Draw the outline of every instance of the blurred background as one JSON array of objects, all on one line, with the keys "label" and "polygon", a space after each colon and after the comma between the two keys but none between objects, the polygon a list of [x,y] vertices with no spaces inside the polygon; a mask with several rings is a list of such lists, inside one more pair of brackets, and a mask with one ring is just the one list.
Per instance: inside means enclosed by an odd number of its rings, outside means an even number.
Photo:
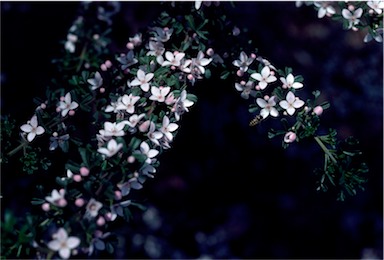
[{"label": "blurred background", "polygon": [[[232,22],[240,28],[246,28],[260,55],[266,58],[279,68],[292,67],[294,75],[303,75],[307,98],[315,90],[320,90],[324,99],[330,101],[331,107],[322,116],[323,126],[337,129],[340,139],[351,135],[360,140],[365,161],[370,169],[366,190],[339,203],[332,194],[316,193],[313,169],[322,166],[323,154],[315,144],[307,143],[293,144],[286,150],[281,149],[281,140],[268,140],[267,135],[270,125],[268,120],[255,128],[247,126],[252,117],[248,112],[248,102],[240,97],[232,82],[205,81],[190,90],[198,96],[198,101],[184,117],[173,147],[159,157],[161,163],[154,180],[147,182],[144,189],[137,192],[148,209],[144,214],[137,209],[130,224],[118,223],[115,227],[120,237],[120,246],[114,258],[296,258],[383,259],[383,45],[376,42],[363,43],[364,33],[343,30],[341,24],[328,18],[319,19],[313,7],[296,7],[294,2],[235,2],[235,7],[231,13]],[[21,124],[29,119],[35,106],[31,98],[43,96],[54,69],[50,62],[64,48],[60,41],[66,39],[67,31],[76,17],[79,2],[7,2],[1,1],[1,115],[9,114]],[[119,52],[124,52],[128,38],[145,29],[161,11],[158,2],[121,2],[121,10],[113,25],[114,48]],[[28,189],[33,189],[18,172],[2,172],[2,190],[13,191],[15,202],[9,205],[21,215],[28,200]]]}]

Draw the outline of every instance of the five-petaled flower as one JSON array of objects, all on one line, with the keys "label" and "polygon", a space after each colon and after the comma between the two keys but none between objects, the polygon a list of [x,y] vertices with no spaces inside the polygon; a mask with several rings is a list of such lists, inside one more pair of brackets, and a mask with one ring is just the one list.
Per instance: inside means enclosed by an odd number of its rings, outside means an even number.
[{"label": "five-petaled flower", "polygon": [[59,107],[58,107],[61,112],[62,117],[65,117],[68,113],[70,110],[74,110],[75,109],[79,106],[77,102],[73,101],[72,100],[70,92],[68,92],[65,96],[59,103]]},{"label": "five-petaled flower", "polygon": [[98,152],[105,155],[105,156],[110,157],[114,156],[123,146],[123,144],[115,142],[117,141],[113,139],[112,139],[108,142],[107,147],[102,147],[98,148]]},{"label": "five-petaled flower", "polygon": [[255,73],[251,74],[251,77],[258,81],[259,81],[258,85],[260,88],[262,90],[266,88],[269,82],[270,83],[276,81],[277,79],[271,72],[269,66],[265,66],[261,71],[261,73]]},{"label": "five-petaled flower", "polygon": [[282,88],[291,88],[298,89],[303,87],[303,84],[299,82],[295,82],[295,79],[293,75],[292,74],[288,74],[286,78],[282,77],[280,77],[280,79],[283,84]]},{"label": "five-petaled flower", "polygon": [[256,99],[257,104],[262,108],[260,112],[260,114],[263,118],[264,119],[270,115],[274,117],[277,117],[279,113],[278,112],[276,108],[274,107],[276,104],[276,96],[272,96],[266,101],[265,99],[259,98]]},{"label": "five-petaled flower", "polygon": [[149,82],[154,76],[154,74],[152,73],[144,74],[146,73],[142,70],[140,68],[137,72],[137,76],[131,83],[130,81],[130,86],[140,86],[141,89],[146,92],[149,90]]},{"label": "five-petaled flower", "polygon": [[24,132],[27,133],[27,139],[30,143],[36,136],[36,135],[40,135],[44,133],[45,131],[45,130],[42,126],[38,126],[37,116],[35,114],[31,119],[31,120],[27,122],[28,123],[23,125],[19,128]]},{"label": "five-petaled flower", "polygon": [[302,107],[305,103],[305,102],[301,100],[297,97],[290,91],[289,91],[286,96],[286,100],[283,100],[279,102],[279,104],[282,108],[286,110],[289,115],[293,115],[295,112],[296,108],[298,108]]},{"label": "five-petaled flower", "polygon": [[47,243],[48,248],[54,251],[58,251],[60,257],[64,259],[68,259],[69,258],[71,254],[71,250],[74,249],[79,246],[80,242],[80,239],[76,237],[72,236],[68,237],[67,231],[63,228],[59,228],[57,232],[53,236],[53,240]]}]

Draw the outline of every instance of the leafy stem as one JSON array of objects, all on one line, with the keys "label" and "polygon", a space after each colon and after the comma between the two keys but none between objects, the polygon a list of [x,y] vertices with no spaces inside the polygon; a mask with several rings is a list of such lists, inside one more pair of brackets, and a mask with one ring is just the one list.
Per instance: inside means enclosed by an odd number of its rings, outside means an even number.
[{"label": "leafy stem", "polygon": [[325,153],[332,161],[335,164],[337,164],[337,161],[329,150],[322,141],[321,138],[321,136],[315,136],[314,138],[315,140],[319,145]]}]

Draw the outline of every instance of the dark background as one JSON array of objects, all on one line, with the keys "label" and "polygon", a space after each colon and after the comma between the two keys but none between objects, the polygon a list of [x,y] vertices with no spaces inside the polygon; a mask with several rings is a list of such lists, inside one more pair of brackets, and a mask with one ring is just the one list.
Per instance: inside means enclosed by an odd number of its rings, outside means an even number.
[{"label": "dark background", "polygon": [[[341,24],[328,18],[318,19],[313,6],[296,8],[294,2],[235,2],[236,7],[231,13],[233,22],[241,28],[246,27],[260,55],[266,57],[278,68],[292,67],[295,75],[303,75],[307,98],[313,90],[320,89],[325,99],[330,101],[331,107],[322,117],[324,126],[337,128],[340,139],[352,135],[359,139],[365,160],[370,169],[365,191],[338,203],[333,195],[316,192],[313,168],[322,167],[323,160],[322,153],[318,147],[309,143],[295,144],[285,151],[280,146],[281,140],[268,140],[269,121],[252,128],[247,125],[253,117],[247,112],[248,102],[242,99],[231,82],[206,81],[190,89],[200,98],[190,112],[184,115],[180,129],[171,149],[160,156],[161,163],[155,179],[146,183],[145,189],[139,191],[149,209],[141,221],[141,212],[135,211],[134,218],[130,223],[117,227],[121,242],[116,258],[204,258],[363,258],[382,258],[383,228],[383,95],[383,45],[375,42],[363,43],[364,33],[343,30]],[[67,31],[76,17],[78,2],[53,3],[39,2],[1,2],[1,114],[9,114],[21,124],[29,119],[35,107],[31,98],[42,96],[54,70],[50,62],[63,48],[59,41],[65,40]],[[125,52],[125,44],[134,33],[142,31],[157,15],[160,10],[158,2],[137,3],[122,2],[122,11],[116,19],[113,34],[116,52]],[[2,182],[2,190],[10,191],[15,200],[28,201],[28,193],[19,190],[31,187],[21,179],[23,175],[13,172],[2,172],[2,181],[6,174],[7,183]],[[23,205],[15,202],[12,209],[22,213]]]}]

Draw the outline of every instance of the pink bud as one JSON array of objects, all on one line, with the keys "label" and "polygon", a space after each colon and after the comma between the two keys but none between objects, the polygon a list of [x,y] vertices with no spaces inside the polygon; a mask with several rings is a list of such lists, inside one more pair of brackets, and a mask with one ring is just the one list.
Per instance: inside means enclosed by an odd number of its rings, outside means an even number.
[{"label": "pink bud", "polygon": [[107,66],[105,64],[101,64],[100,67],[101,70],[103,71],[107,71]]},{"label": "pink bud", "polygon": [[121,200],[122,199],[122,195],[121,191],[116,190],[114,193],[115,193],[115,199],[117,200]]},{"label": "pink bud", "polygon": [[194,78],[192,74],[188,74],[187,79],[188,77],[188,80],[192,81]]},{"label": "pink bud", "polygon": [[320,106],[316,106],[313,111],[316,115],[320,116],[323,112],[323,108]]},{"label": "pink bud", "polygon": [[214,50],[212,48],[208,48],[210,49],[207,49],[206,53],[208,56],[212,56],[214,54]]},{"label": "pink bud", "polygon": [[65,99],[64,95],[63,97],[62,95],[60,98],[60,101],[64,101]]},{"label": "pink bud", "polygon": [[246,82],[243,80],[239,83],[244,86],[245,84],[246,86]]},{"label": "pink bud", "polygon": [[104,64],[108,67],[106,68],[111,68],[112,66],[112,62],[110,60],[106,60]]},{"label": "pink bud", "polygon": [[127,159],[128,162],[131,163],[135,162],[135,157],[133,156],[129,156]]},{"label": "pink bud", "polygon": [[46,104],[45,103],[41,103],[40,107],[41,109],[45,109],[46,108]]},{"label": "pink bud", "polygon": [[105,224],[105,220],[101,215],[97,220],[97,222],[96,222],[98,226],[103,226]]},{"label": "pink bud", "polygon": [[75,111],[74,110],[70,110],[68,113],[70,117],[71,116],[75,115]]},{"label": "pink bud", "polygon": [[43,210],[47,212],[48,211],[50,210],[50,204],[48,203],[43,203],[41,207],[42,207]]},{"label": "pink bud", "polygon": [[265,95],[264,98],[266,101],[269,100],[270,97],[267,95]]},{"label": "pink bud", "polygon": [[67,205],[67,201],[64,199],[62,198],[58,200],[57,205],[60,207],[65,207]]},{"label": "pink bud", "polygon": [[256,58],[256,54],[252,53],[251,54],[251,58],[255,59]]},{"label": "pink bud", "polygon": [[242,77],[244,74],[245,73],[241,70],[238,70],[236,73],[238,77]]},{"label": "pink bud", "polygon": [[349,5],[348,8],[349,11],[354,11],[355,9],[356,8],[352,5]]},{"label": "pink bud", "polygon": [[56,112],[59,112],[57,113],[61,112],[61,108],[59,107],[58,107],[56,108]]},{"label": "pink bud", "polygon": [[105,88],[103,87],[102,86],[99,90],[100,93],[104,93],[105,92]]},{"label": "pink bud", "polygon": [[85,204],[84,199],[80,198],[78,198],[75,200],[75,204],[77,207],[81,207]]},{"label": "pink bud", "polygon": [[261,90],[260,86],[258,85],[256,85],[255,89],[257,90]]},{"label": "pink bud", "polygon": [[77,175],[73,175],[73,177],[72,177],[75,182],[79,182],[83,179],[82,178],[81,176],[76,174]]},{"label": "pink bud", "polygon": [[133,50],[134,48],[134,44],[132,42],[128,42],[126,46],[129,50]]},{"label": "pink bud", "polygon": [[289,143],[291,143],[295,141],[296,139],[296,135],[295,133],[290,131],[291,132],[287,132],[284,137],[284,142]]},{"label": "pink bud", "polygon": [[88,168],[83,166],[83,167],[80,168],[80,174],[83,176],[88,176],[89,174],[89,169]]}]

